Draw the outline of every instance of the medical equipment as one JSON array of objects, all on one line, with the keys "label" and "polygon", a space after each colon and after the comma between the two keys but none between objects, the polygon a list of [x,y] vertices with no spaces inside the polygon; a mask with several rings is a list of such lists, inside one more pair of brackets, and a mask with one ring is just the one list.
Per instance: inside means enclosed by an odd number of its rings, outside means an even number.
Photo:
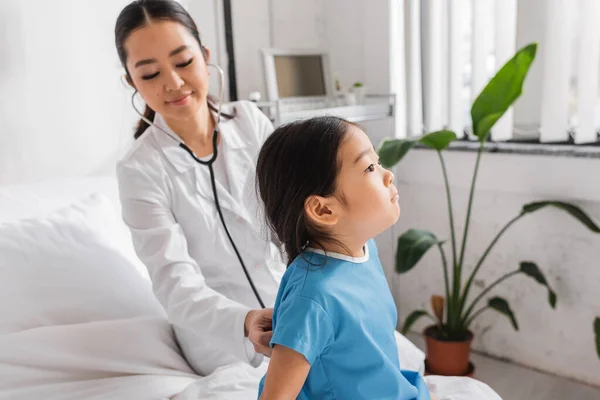
[{"label": "medical equipment", "polygon": [[290,106],[299,101],[303,103],[313,101],[317,103],[335,95],[334,86],[328,52],[316,49],[295,49],[273,48],[262,48],[263,67],[267,89],[268,101],[284,100]]},{"label": "medical equipment", "polygon": [[224,71],[218,66],[214,64],[207,65],[217,69],[220,78],[219,97],[219,103],[217,111],[216,123],[214,128],[212,141],[213,149],[213,156],[207,161],[199,159],[187,145],[179,138],[174,136],[147,118],[139,111],[135,105],[135,96],[138,92],[136,90],[132,96],[132,106],[141,119],[150,125],[158,129],[164,133],[169,137],[178,143],[179,147],[186,151],[196,162],[209,168],[212,189],[216,206],[219,216],[228,238],[234,250],[242,268],[258,302],[263,309],[265,305],[252,279],[237,247],[230,233],[225,221],[219,202],[216,187],[215,175],[213,166],[218,154],[217,144],[219,131],[218,128],[220,122],[221,112],[221,108],[223,101]]}]

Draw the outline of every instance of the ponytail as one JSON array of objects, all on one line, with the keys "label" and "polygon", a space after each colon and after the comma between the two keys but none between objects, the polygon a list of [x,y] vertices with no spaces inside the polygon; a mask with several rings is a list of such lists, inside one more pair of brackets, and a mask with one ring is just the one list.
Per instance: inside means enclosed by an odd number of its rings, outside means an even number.
[{"label": "ponytail", "polygon": [[[134,139],[138,139],[150,125],[147,122],[142,119],[141,118],[136,127],[134,135]],[[146,105],[144,113],[144,117],[149,120],[153,122],[156,112],[147,105]]]}]

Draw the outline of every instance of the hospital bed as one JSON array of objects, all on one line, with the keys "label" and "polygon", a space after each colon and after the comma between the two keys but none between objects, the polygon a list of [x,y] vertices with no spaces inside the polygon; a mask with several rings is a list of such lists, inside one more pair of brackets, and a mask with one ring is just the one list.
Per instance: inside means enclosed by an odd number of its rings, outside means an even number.
[{"label": "hospital bed", "polygon": [[[97,399],[256,400],[258,382],[266,370],[267,362],[255,369],[242,363],[224,367],[207,377],[197,376],[182,356],[164,312],[154,297],[147,271],[135,255],[127,228],[121,223],[116,180],[111,177],[93,177],[14,186],[0,186],[0,399],[44,399],[48,400]],[[469,378],[427,376],[426,381],[442,400],[500,400],[499,396],[485,384]],[[424,354],[404,337],[398,337],[399,353],[402,367],[423,371]]]}]

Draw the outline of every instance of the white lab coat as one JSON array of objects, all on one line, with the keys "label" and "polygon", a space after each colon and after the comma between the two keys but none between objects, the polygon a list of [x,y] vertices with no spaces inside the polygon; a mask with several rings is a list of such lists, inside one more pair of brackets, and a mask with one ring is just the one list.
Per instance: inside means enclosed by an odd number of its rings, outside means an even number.
[{"label": "white lab coat", "polygon": [[[220,221],[213,197],[208,168],[195,162],[189,154],[163,132],[151,126],[134,144],[131,150],[117,166],[118,180],[124,220],[130,229],[137,254],[148,268],[156,296],[165,309],[186,358],[198,373],[206,375],[223,365],[242,360],[256,367],[262,360],[244,335],[244,321],[248,311],[259,306]],[[221,118],[219,156],[224,157],[230,192],[217,182],[217,192],[226,223],[266,306],[273,307],[280,279],[286,269],[279,248],[272,240],[259,207],[255,187],[255,166],[260,147],[273,128],[270,121],[253,103],[244,101],[223,105],[223,113],[236,114],[233,119]],[[154,122],[175,136],[158,113]]]}]

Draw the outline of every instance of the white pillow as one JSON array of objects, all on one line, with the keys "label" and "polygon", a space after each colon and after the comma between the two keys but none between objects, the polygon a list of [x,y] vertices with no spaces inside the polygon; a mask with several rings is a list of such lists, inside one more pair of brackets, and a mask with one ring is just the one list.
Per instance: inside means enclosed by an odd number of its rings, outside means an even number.
[{"label": "white pillow", "polygon": [[100,193],[108,197],[118,215],[121,211],[118,192],[118,185],[116,177],[108,176],[96,177],[66,178],[40,182],[0,186],[0,223],[14,221],[26,218],[37,218],[46,216],[52,212],[70,205],[77,201],[96,193]]},{"label": "white pillow", "polygon": [[145,268],[132,252],[131,241],[124,226],[115,214],[114,207],[108,199],[101,195],[92,195],[45,217],[0,224],[0,334],[19,331],[43,326],[67,324],[145,316],[164,316],[164,311],[154,296]]}]

